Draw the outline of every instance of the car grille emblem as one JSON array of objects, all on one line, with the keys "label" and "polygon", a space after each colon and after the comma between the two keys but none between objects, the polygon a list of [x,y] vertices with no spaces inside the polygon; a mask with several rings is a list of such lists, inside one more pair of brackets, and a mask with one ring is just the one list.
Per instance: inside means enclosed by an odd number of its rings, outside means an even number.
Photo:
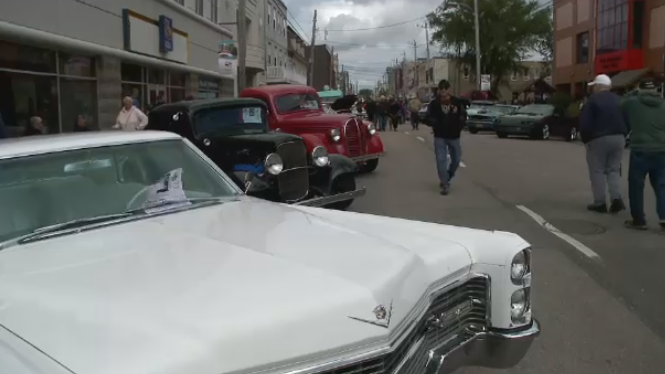
[{"label": "car grille emblem", "polygon": [[358,317],[348,316],[348,318],[367,323],[377,326],[385,328],[389,328],[391,318],[393,305],[392,300],[390,304],[387,308],[383,305],[379,305],[373,309],[373,313],[375,317],[375,320],[359,318]]}]

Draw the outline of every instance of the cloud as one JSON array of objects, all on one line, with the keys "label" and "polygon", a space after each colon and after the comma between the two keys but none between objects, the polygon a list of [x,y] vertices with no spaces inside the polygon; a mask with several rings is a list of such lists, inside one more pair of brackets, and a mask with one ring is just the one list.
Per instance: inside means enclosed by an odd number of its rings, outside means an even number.
[{"label": "cloud", "polygon": [[[415,53],[418,58],[426,57],[426,33],[424,28],[418,26],[424,24],[424,16],[443,3],[443,0],[284,0],[289,10],[289,18],[299,32],[309,43],[311,36],[313,12],[317,9],[317,44],[328,44],[339,54],[340,62],[350,73],[352,81],[358,81],[361,87],[374,87],[377,81],[381,79],[386,69],[396,59],[401,62],[405,58],[412,61],[414,57],[414,40],[416,44]],[[430,46],[431,55],[437,55],[439,50],[438,46]],[[544,3],[549,0],[539,0]]]}]

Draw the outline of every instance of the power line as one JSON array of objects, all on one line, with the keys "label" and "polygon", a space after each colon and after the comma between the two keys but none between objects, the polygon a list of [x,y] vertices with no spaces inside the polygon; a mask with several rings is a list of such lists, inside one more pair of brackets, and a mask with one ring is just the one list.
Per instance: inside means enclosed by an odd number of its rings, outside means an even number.
[{"label": "power line", "polygon": [[[310,38],[308,34],[304,29],[298,22],[295,16],[291,13],[289,9],[287,7],[287,15],[290,15],[291,19],[287,19],[287,21],[291,23],[293,26],[293,22],[295,22],[295,25],[297,25],[300,30],[299,31],[303,33],[304,36],[305,34],[306,39],[304,40],[308,40]],[[296,28],[294,25],[294,29],[296,29]]]},{"label": "power line", "polygon": [[337,32],[358,31],[365,31],[382,29],[394,27],[418,21],[426,18],[426,16],[421,16],[421,17],[393,24],[376,27],[371,28],[349,29],[338,29],[336,30],[326,29],[326,31],[331,32]]}]

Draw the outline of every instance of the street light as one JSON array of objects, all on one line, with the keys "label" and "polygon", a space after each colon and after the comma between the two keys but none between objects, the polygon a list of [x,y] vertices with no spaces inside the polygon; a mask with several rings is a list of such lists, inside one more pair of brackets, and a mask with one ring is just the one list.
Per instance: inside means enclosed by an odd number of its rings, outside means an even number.
[{"label": "street light", "polygon": [[459,3],[455,2],[451,3],[446,2],[444,5],[444,11],[448,9],[456,7],[461,8],[465,8],[473,12],[474,16],[475,42],[476,56],[475,54],[476,64],[476,79],[479,92],[482,88],[482,85],[480,77],[481,75],[480,40],[479,19],[479,11],[478,0],[474,0],[474,4],[473,9],[469,6],[464,3]]}]

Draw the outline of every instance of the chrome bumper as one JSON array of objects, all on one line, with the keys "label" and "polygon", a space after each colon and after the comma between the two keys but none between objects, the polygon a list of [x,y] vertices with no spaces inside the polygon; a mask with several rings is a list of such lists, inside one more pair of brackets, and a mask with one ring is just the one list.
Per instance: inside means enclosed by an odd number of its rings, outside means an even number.
[{"label": "chrome bumper", "polygon": [[478,333],[472,336],[456,337],[429,351],[429,357],[424,374],[449,374],[464,366],[478,366],[499,369],[511,368],[521,361],[526,354],[533,341],[540,333],[540,324],[534,319],[528,329],[515,332],[499,332],[491,331]]},{"label": "chrome bumper", "polygon": [[361,156],[351,157],[349,158],[352,160],[357,163],[363,162],[374,159],[378,159],[383,154],[378,153],[376,154],[369,154]]},{"label": "chrome bumper", "polygon": [[365,195],[367,189],[363,188],[353,191],[346,192],[328,196],[324,196],[307,200],[300,201],[292,205],[310,206],[315,207],[319,207],[324,206],[343,201],[350,200],[360,197]]}]

